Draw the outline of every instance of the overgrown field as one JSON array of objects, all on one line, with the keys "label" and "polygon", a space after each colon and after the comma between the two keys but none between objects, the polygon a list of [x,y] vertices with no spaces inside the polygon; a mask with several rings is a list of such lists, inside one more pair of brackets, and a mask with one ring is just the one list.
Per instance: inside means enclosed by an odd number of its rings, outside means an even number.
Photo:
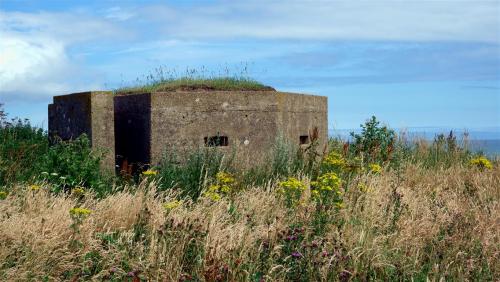
[{"label": "overgrown field", "polygon": [[437,136],[434,142],[408,141],[372,119],[364,125],[362,133],[354,136],[350,144],[338,139],[331,139],[328,148],[299,149],[278,140],[267,162],[242,170],[230,155],[223,156],[216,151],[201,149],[183,158],[167,152],[161,165],[134,176],[113,177],[104,175],[98,169],[99,153],[90,150],[84,137],[72,142],[57,142],[49,147],[46,134],[23,121],[9,122],[3,119],[0,131],[0,279],[4,281],[28,280],[37,281],[83,280],[130,281],[279,281],[451,280],[496,281],[500,276],[500,168],[498,162],[468,151],[465,142],[457,141],[456,136]]}]

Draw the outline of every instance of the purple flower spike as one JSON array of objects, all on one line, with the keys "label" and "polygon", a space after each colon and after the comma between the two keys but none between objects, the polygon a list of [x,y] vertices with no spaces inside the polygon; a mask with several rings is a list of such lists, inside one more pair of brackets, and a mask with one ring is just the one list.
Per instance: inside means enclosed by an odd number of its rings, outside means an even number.
[{"label": "purple flower spike", "polygon": [[291,257],[297,258],[301,258],[302,256],[302,254],[300,252],[296,251],[291,254],[293,256]]}]

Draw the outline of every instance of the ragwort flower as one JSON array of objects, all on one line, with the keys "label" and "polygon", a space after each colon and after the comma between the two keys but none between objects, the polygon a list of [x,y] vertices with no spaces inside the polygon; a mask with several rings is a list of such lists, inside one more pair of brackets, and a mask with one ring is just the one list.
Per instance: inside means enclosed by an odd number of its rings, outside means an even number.
[{"label": "ragwort flower", "polygon": [[83,187],[79,186],[76,187],[72,190],[72,194],[79,197],[85,195],[85,189]]},{"label": "ragwort flower", "polygon": [[216,201],[221,200],[222,196],[226,196],[230,194],[234,191],[235,179],[232,175],[226,172],[220,172],[216,173],[215,179],[215,183],[210,185],[207,190],[204,194],[204,196],[212,200],[212,201]]},{"label": "ragwort flower", "polygon": [[371,172],[375,174],[378,174],[382,172],[382,167],[379,165],[375,163],[371,164],[369,164],[370,173]]},{"label": "ragwort flower", "polygon": [[329,172],[322,175],[315,181],[311,182],[311,194],[313,199],[319,204],[325,206],[330,206],[334,205],[338,208],[337,204],[343,202],[342,197],[341,184],[342,182],[340,178],[337,174],[333,172]]},{"label": "ragwort flower", "polygon": [[182,205],[183,202],[178,200],[173,200],[175,201],[171,201],[167,203],[166,203],[163,205],[164,209],[168,210],[172,210]]},{"label": "ragwort flower", "polygon": [[302,196],[303,191],[306,189],[306,185],[296,178],[293,177],[289,177],[286,181],[283,181],[279,183],[279,187],[277,190],[277,192],[285,197],[287,205],[289,208],[297,206],[300,202],[300,199]]},{"label": "ragwort flower", "polygon": [[29,189],[33,191],[38,191],[41,187],[40,185],[32,184],[34,185],[31,185],[30,184]]},{"label": "ragwort flower", "polygon": [[342,155],[336,152],[331,152],[323,159],[322,164],[328,168],[330,170],[341,170],[346,167],[346,162]]},{"label": "ragwort flower", "polygon": [[79,218],[83,218],[91,214],[92,212],[91,210],[84,208],[75,207],[75,208],[70,209],[69,213],[73,216]]},{"label": "ragwort flower", "polygon": [[480,157],[475,158],[470,161],[470,164],[480,169],[492,169],[493,167],[492,163],[486,158],[484,156],[480,156]]}]

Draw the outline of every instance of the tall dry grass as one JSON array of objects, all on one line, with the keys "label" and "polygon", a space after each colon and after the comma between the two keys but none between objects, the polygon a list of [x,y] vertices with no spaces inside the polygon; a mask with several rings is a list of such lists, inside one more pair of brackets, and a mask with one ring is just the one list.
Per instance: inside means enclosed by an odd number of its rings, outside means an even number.
[{"label": "tall dry grass", "polygon": [[[386,171],[379,175],[365,174],[349,183],[344,199],[345,207],[328,222],[324,233],[316,232],[315,210],[312,204],[304,204],[292,210],[288,209],[274,191],[275,185],[250,189],[238,193],[231,199],[225,198],[216,202],[201,198],[196,202],[186,202],[172,210],[166,210],[163,205],[175,198],[173,193],[155,193],[155,184],[145,182],[97,201],[89,193],[83,197],[56,195],[47,192],[46,186],[34,192],[27,187],[18,187],[0,203],[0,279],[4,281],[32,280],[36,281],[131,280],[166,281],[187,280],[218,281],[279,281],[298,280],[305,281],[414,279],[419,280],[494,280],[500,278],[500,170],[497,165],[493,170],[481,170],[457,165],[450,168],[429,170],[416,166],[410,166],[400,173]],[[93,212],[78,224],[68,211],[76,206],[87,208]],[[361,182],[368,190],[359,188]]]}]

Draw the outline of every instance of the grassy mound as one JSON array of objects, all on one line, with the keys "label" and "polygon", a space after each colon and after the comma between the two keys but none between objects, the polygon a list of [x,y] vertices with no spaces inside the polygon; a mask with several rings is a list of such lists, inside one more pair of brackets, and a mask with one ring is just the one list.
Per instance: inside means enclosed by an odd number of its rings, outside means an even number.
[{"label": "grassy mound", "polygon": [[184,78],[170,79],[151,82],[144,85],[140,85],[136,86],[117,89],[115,93],[122,94],[131,94],[141,92],[151,92],[174,91],[191,91],[195,90],[212,91],[275,91],[275,89],[249,78],[217,77],[219,78],[200,78],[182,77]]}]

